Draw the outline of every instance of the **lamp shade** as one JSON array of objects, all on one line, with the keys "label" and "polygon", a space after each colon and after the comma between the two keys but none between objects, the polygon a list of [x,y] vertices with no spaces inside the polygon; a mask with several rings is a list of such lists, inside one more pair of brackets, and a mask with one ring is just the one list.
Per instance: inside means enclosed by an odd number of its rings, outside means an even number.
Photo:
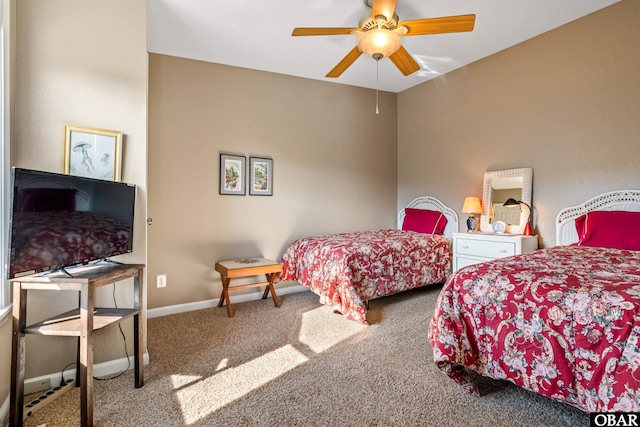
[{"label": "lamp shade", "polygon": [[481,213],[482,211],[481,203],[479,198],[477,197],[466,197],[463,205],[462,212],[465,213]]},{"label": "lamp shade", "polygon": [[359,50],[377,60],[388,57],[394,53],[400,48],[401,42],[400,36],[393,31],[383,28],[379,28],[362,32],[359,36],[358,43]]}]

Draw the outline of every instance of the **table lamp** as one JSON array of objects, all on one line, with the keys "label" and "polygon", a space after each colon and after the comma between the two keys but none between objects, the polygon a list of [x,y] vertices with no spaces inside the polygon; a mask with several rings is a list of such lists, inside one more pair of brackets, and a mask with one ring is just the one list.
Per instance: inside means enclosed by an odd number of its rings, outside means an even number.
[{"label": "table lamp", "polygon": [[466,197],[463,205],[462,212],[465,213],[469,213],[470,215],[467,220],[467,231],[470,232],[476,231],[477,227],[477,221],[473,214],[477,214],[482,213],[482,209],[479,197]]},{"label": "table lamp", "polygon": [[526,224],[524,228],[523,235],[532,236],[533,232],[529,222],[531,215],[531,207],[526,203],[522,201],[518,201],[512,198],[510,198],[505,202],[504,202],[503,206],[507,207],[524,205],[528,208]]}]

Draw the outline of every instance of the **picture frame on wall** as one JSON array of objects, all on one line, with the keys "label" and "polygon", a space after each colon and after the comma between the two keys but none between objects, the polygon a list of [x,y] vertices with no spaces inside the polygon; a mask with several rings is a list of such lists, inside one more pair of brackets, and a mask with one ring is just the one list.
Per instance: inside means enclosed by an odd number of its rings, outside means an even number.
[{"label": "picture frame on wall", "polygon": [[122,149],[122,132],[118,131],[77,126],[65,125],[64,152],[64,173],[71,175],[115,181],[121,181]]},{"label": "picture frame on wall", "polygon": [[273,159],[257,157],[250,157],[249,178],[249,195],[256,195],[273,196]]},{"label": "picture frame on wall", "polygon": [[220,154],[220,182],[219,193],[222,195],[245,195],[246,157],[244,156],[225,154]]}]

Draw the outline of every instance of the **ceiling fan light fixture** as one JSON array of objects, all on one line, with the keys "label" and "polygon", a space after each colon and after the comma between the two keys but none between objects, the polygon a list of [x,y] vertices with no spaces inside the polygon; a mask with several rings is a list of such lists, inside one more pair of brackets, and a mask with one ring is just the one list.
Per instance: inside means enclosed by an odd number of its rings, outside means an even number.
[{"label": "ceiling fan light fixture", "polygon": [[382,28],[362,32],[359,34],[358,43],[359,50],[377,60],[388,57],[394,53],[400,48],[401,44],[400,36],[393,31]]},{"label": "ceiling fan light fixture", "polygon": [[337,78],[347,69],[364,53],[377,61],[387,57],[404,76],[408,76],[422,69],[420,65],[402,45],[401,36],[417,36],[433,34],[453,33],[473,31],[475,23],[475,14],[416,19],[400,22],[395,10],[396,5],[399,0],[364,0],[366,6],[370,9],[363,14],[357,28],[309,27],[294,28],[291,36],[308,36],[351,35],[358,37],[357,45],[351,49],[347,55],[334,66],[325,77],[330,78]]}]

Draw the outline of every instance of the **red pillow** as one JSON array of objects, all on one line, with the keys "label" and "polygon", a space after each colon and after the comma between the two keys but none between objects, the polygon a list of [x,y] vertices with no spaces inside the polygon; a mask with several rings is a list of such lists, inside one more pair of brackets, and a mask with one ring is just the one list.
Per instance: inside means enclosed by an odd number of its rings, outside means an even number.
[{"label": "red pillow", "polygon": [[576,218],[575,222],[576,230],[578,234],[578,245],[635,250],[640,250],[640,212],[620,211],[593,211]]},{"label": "red pillow", "polygon": [[430,234],[443,234],[448,220],[447,219],[442,212],[430,210],[410,208],[405,208],[405,217],[403,222],[402,229],[412,231]]}]

